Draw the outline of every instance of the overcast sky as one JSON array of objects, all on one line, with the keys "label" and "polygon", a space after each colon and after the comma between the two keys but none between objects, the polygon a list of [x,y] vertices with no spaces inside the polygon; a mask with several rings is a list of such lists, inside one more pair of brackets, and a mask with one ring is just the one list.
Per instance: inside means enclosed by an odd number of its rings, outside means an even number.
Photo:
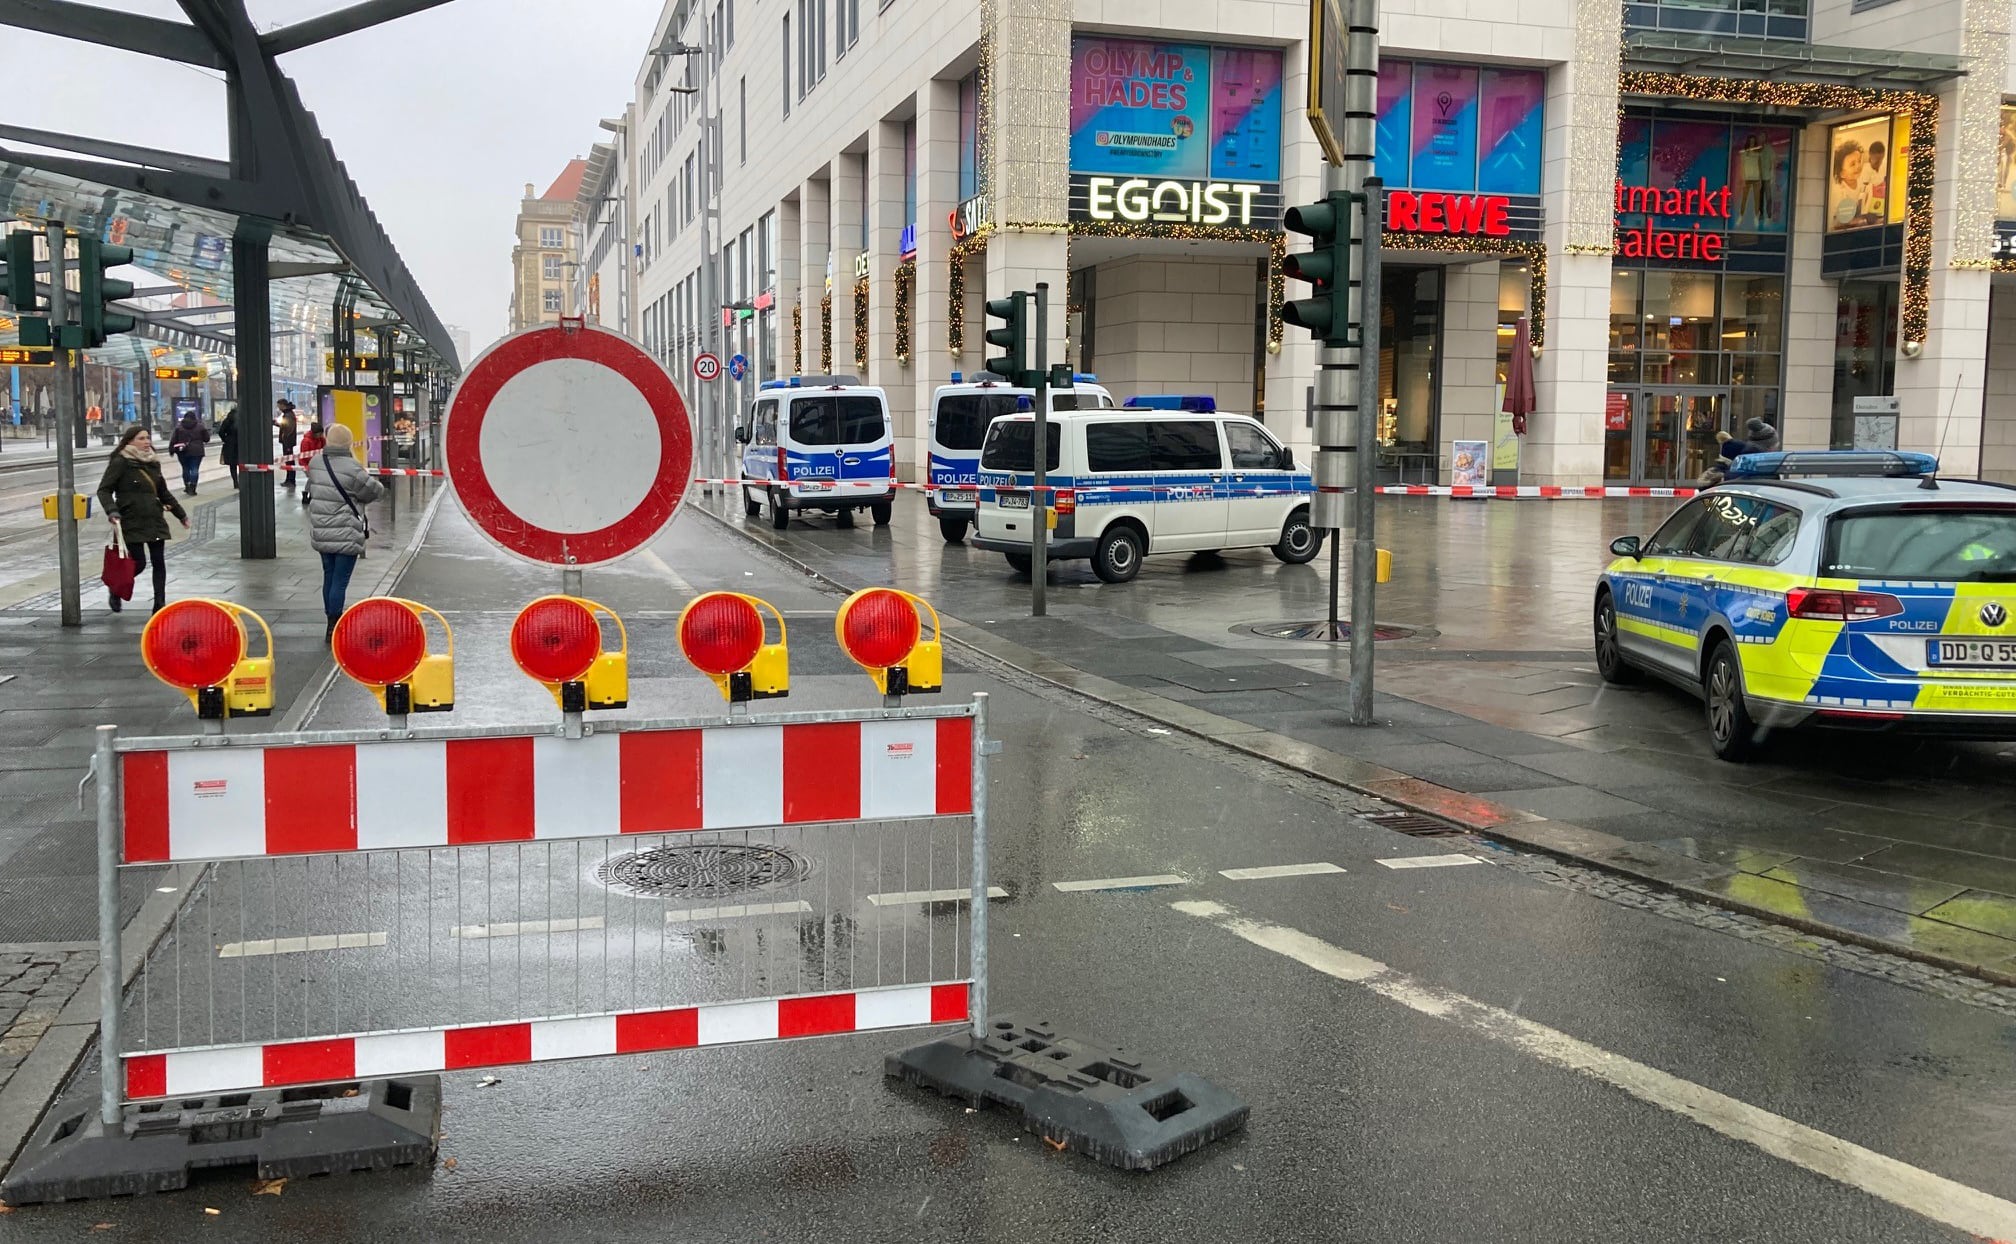
[{"label": "overcast sky", "polygon": [[[567,162],[607,135],[596,121],[619,113],[627,100],[661,0],[453,0],[441,7],[285,56],[280,60],[443,322],[466,327],[477,351],[507,326],[513,221],[526,181],[543,191]],[[0,118],[9,123],[221,158],[227,153],[222,76],[211,71],[0,27]],[[344,7],[349,0],[249,0],[248,11],[262,31]],[[183,20],[173,0],[95,0],[103,8]]]}]

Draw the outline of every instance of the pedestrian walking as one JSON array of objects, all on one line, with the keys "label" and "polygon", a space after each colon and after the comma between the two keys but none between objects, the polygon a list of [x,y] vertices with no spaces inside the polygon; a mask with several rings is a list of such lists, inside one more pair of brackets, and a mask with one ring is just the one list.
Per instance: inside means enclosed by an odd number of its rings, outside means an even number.
[{"label": "pedestrian walking", "polygon": [[278,414],[275,420],[275,428],[286,467],[283,488],[292,491],[297,484],[294,458],[299,426],[293,402],[283,398],[276,402]]},{"label": "pedestrian walking", "polygon": [[[165,545],[170,534],[165,514],[172,512],[186,530],[190,524],[187,513],[173,497],[167,485],[148,430],[144,426],[127,429],[111,457],[97,493],[100,507],[117,529],[138,570],[152,566],[153,608],[156,612],[164,605],[166,580]],[[110,609],[116,613],[122,610],[122,601],[114,594],[109,596]]]},{"label": "pedestrian walking", "polygon": [[369,528],[363,507],[383,495],[384,486],[365,471],[352,452],[352,432],[340,424],[331,427],[320,451],[304,468],[303,497],[308,506],[311,546],[320,554],[323,572],[323,601],[326,620],[325,643],[329,642],[344,608],[347,591],[356,561],[365,554]]},{"label": "pedestrian walking", "polygon": [[239,432],[236,407],[227,412],[218,425],[217,430],[220,446],[220,459],[226,467],[233,489],[238,488],[238,469],[240,461]]},{"label": "pedestrian walking", "polygon": [[182,416],[170,440],[170,452],[180,463],[185,492],[192,496],[196,494],[199,474],[204,456],[204,446],[210,438],[210,431],[203,426],[200,415],[193,411]]},{"label": "pedestrian walking", "polygon": [[[317,422],[312,422],[307,425],[300,442],[299,455],[304,472],[312,468],[314,457],[323,447],[325,442],[321,425]],[[304,486],[300,499],[304,509],[309,503],[309,496]]]}]

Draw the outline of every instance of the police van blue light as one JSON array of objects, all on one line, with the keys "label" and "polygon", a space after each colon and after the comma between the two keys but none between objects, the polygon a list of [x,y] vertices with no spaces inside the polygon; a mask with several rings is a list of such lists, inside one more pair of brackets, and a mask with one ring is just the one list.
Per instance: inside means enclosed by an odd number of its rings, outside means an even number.
[{"label": "police van blue light", "polygon": [[1217,408],[1214,395],[1202,395],[1156,394],[1131,396],[1124,404],[1123,409],[1176,410],[1197,413],[1215,413]]}]

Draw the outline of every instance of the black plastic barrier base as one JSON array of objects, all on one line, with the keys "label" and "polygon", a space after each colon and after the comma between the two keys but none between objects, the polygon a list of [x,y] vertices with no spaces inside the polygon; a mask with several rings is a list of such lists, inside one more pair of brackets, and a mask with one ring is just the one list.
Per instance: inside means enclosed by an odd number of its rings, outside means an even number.
[{"label": "black plastic barrier base", "polygon": [[1024,1127],[1060,1147],[1124,1170],[1152,1170],[1242,1128],[1250,1108],[1231,1094],[1192,1072],[1167,1073],[1148,1067],[1119,1048],[1108,1049],[1058,1034],[1049,1022],[1027,1022],[1011,1017],[990,1021],[988,1038],[977,1041],[969,1032],[886,1056],[885,1075],[979,1107],[991,1104],[1020,1110]]},{"label": "black plastic barrier base", "polygon": [[19,1205],[180,1190],[197,1169],[248,1166],[262,1179],[293,1178],[352,1171],[377,1170],[433,1162],[442,1110],[439,1078],[427,1076],[308,1088],[219,1095],[127,1107],[122,1125],[109,1129],[98,1118],[96,1094],[57,1102],[0,1185],[0,1203]]}]

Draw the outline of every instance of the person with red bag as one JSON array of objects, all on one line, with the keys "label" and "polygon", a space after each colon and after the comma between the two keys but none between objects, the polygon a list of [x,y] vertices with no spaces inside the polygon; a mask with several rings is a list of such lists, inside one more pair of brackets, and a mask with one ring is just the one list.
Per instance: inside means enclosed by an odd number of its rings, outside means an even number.
[{"label": "person with red bag", "polygon": [[[169,491],[146,426],[136,426],[125,432],[110,459],[98,491],[99,504],[115,526],[115,542],[123,539],[135,572],[152,564],[153,610],[158,611],[164,605],[166,580],[165,545],[170,534],[165,515],[172,512],[186,530],[190,526],[188,515]],[[123,600],[115,590],[109,593],[110,609],[120,613]]]}]

